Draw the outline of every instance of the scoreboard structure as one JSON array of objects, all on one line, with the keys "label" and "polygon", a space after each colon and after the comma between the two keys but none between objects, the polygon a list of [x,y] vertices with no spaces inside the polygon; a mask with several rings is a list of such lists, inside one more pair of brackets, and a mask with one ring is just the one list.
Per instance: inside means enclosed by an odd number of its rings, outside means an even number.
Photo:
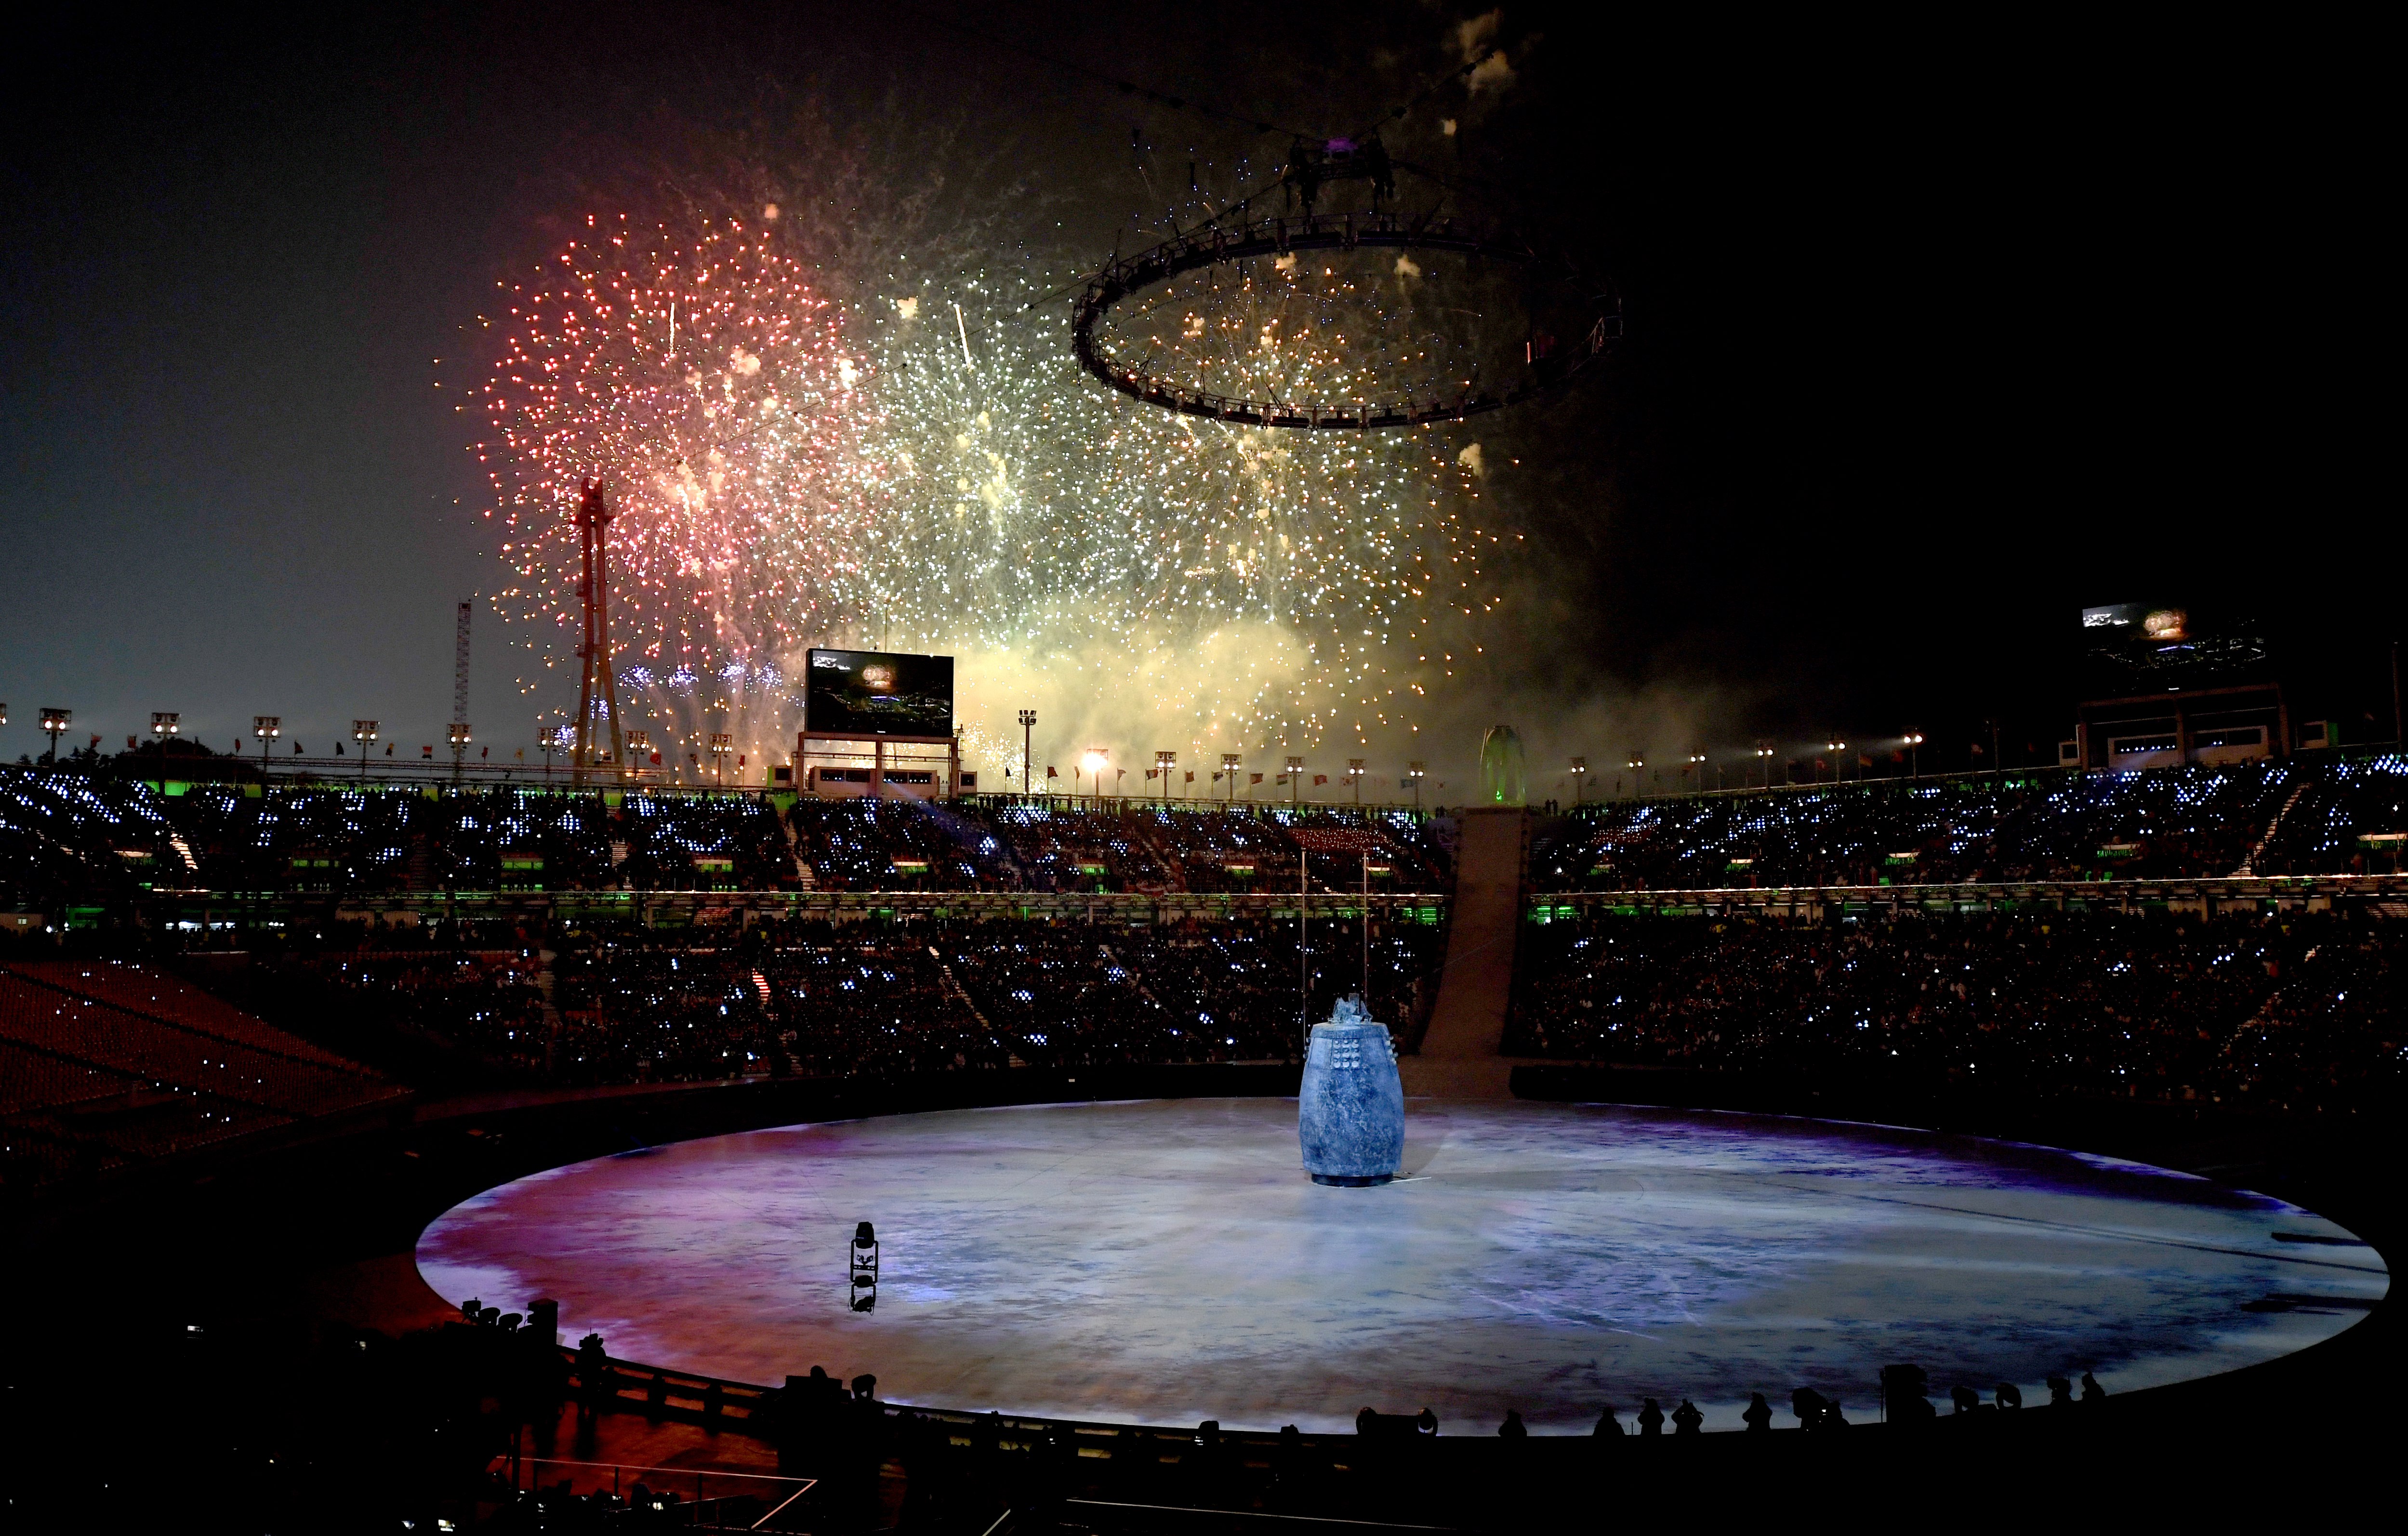
[{"label": "scoreboard structure", "polygon": [[824,798],[948,798],[975,789],[975,775],[961,770],[959,739],[953,717],[952,656],[814,648],[807,654],[805,727],[798,737],[795,764],[797,792]]}]

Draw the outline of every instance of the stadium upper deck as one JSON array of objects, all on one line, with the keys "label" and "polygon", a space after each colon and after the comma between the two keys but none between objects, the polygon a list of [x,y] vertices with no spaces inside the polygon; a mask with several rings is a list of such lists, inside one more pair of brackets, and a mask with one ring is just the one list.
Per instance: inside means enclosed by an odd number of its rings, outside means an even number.
[{"label": "stadium upper deck", "polygon": [[1403,811],[1273,807],[1207,810],[1143,803],[830,801],[764,796],[310,783],[206,786],[163,796],[150,783],[67,771],[14,769],[0,774],[0,906],[107,905],[151,888],[356,896],[445,890],[715,890],[1215,892],[1295,888],[1301,857],[1317,889],[1431,893],[1451,885],[1449,854],[1427,823]]},{"label": "stadium upper deck", "polygon": [[2358,760],[2287,760],[2116,772],[2015,774],[1698,796],[1586,806],[1535,840],[1530,883],[1540,892],[1902,884],[2393,872],[2408,818],[2408,758],[2395,754]]}]

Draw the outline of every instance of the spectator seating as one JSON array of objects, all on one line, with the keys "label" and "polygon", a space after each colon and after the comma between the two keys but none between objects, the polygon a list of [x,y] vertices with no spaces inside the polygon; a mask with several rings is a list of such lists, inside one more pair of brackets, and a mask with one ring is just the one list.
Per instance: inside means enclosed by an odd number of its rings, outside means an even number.
[{"label": "spectator seating", "polygon": [[2408,1007],[2408,924],[2363,911],[2215,917],[2060,912],[1899,918],[1832,926],[1698,917],[1602,915],[1524,926],[1507,1049],[1515,1054],[1646,1066],[1786,1072],[1905,1071],[2014,1093],[2268,1101],[2290,1107],[2356,1108],[2399,1094]]},{"label": "spectator seating", "polygon": [[[1162,927],[1031,920],[885,924],[771,919],[721,937],[625,926],[557,940],[548,1012],[539,955],[532,950],[466,951],[326,947],[299,960],[316,979],[359,991],[363,1001],[440,1041],[535,1080],[566,1085],[799,1075],[883,1075],[1008,1067],[1289,1060],[1299,1052],[1298,958],[1292,920],[1245,917]],[[1410,1043],[1434,1006],[1445,931],[1432,923],[1375,922],[1371,935],[1370,1006]],[[1339,994],[1360,989],[1365,967],[1359,921],[1313,925],[1314,1017],[1326,1016]]]},{"label": "spectator seating", "polygon": [[2325,771],[2300,778],[2274,835],[2254,860],[2254,872],[2261,874],[2302,874],[2330,872],[2399,872],[2402,868],[2402,834],[2408,834],[2408,755],[2393,754],[2377,757],[2332,764]]},{"label": "spectator seating", "polygon": [[1583,808],[1534,846],[1531,872],[1537,889],[1562,891],[2229,876],[2241,869],[2286,806],[2335,807],[2333,827],[2315,837],[2281,838],[2289,872],[2347,872],[2352,867],[2342,844],[2377,822],[2397,821],[2380,785],[2399,783],[2369,764],[2287,759],[2229,766],[1873,783],[1610,803]]}]

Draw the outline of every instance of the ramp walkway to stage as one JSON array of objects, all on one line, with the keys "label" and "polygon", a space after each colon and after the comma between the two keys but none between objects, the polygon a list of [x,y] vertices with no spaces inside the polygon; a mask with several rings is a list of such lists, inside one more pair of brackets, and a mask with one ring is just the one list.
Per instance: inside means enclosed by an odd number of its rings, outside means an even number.
[{"label": "ramp walkway to stage", "polygon": [[1437,1004],[1418,1054],[1399,1061],[1406,1093],[1415,1097],[1511,1098],[1510,1074],[1515,1061],[1501,1055],[1512,982],[1525,860],[1526,817],[1522,807],[1465,809],[1448,951]]}]

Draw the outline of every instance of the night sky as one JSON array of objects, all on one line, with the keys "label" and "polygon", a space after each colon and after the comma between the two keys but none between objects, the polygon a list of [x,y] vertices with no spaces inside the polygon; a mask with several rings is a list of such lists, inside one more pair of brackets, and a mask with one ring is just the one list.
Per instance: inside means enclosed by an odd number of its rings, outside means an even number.
[{"label": "night sky", "polygon": [[[1604,377],[1501,426],[1526,472],[1501,492],[1531,538],[1529,562],[1504,578],[1533,599],[1470,699],[1539,713],[1545,698],[1646,698],[1707,743],[1952,729],[1997,713],[2052,741],[2074,697],[2063,666],[2081,605],[2139,598],[2253,610],[2276,640],[2305,715],[2374,711],[2359,735],[2390,735],[2386,648],[2401,624],[2399,494],[2377,466],[2398,402],[2383,370],[2399,329],[2375,145],[2396,137],[2363,37],[2120,31],[2000,15],[1967,30],[1757,31],[1728,18],[1677,35],[1508,7],[1498,30],[1517,79],[1466,136],[1615,278],[1631,337]],[[36,707],[62,704],[113,747],[165,708],[210,745],[228,746],[263,712],[322,753],[355,714],[380,717],[406,752],[450,718],[452,605],[501,581],[463,427],[442,395],[497,275],[537,257],[596,191],[624,184],[667,122],[737,133],[767,92],[808,84],[838,113],[874,107],[953,123],[1069,201],[1062,238],[1096,255],[1138,243],[1128,137],[1226,153],[1247,132],[1115,89],[1116,79],[1283,124],[1345,125],[1384,104],[1473,10],[1406,4],[1300,21],[1297,6],[1093,8],[1011,4],[901,7],[414,8],[408,17],[49,34],[12,50],[0,437],[9,466],[0,517],[0,754],[38,751]],[[499,620],[480,603],[472,715],[486,741],[533,739]]]}]

